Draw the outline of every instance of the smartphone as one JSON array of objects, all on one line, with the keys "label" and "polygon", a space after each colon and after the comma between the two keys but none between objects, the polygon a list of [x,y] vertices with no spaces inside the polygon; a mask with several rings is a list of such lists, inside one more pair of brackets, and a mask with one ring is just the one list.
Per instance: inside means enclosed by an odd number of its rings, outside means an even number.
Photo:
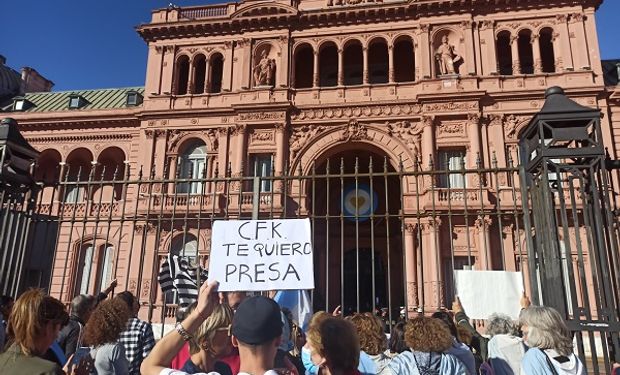
[{"label": "smartphone", "polygon": [[89,355],[90,351],[90,347],[78,347],[76,351],[73,356],[70,364],[70,368],[74,368],[73,367],[78,365],[85,356]]}]

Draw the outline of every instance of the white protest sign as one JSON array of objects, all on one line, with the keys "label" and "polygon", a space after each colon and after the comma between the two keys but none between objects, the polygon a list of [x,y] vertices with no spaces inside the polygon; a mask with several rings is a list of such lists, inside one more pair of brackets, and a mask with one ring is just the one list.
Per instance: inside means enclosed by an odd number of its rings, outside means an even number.
[{"label": "white protest sign", "polygon": [[492,313],[502,313],[510,316],[514,319],[518,318],[520,311],[520,299],[524,290],[521,272],[454,270],[457,293],[466,314],[473,319],[487,319]]},{"label": "white protest sign", "polygon": [[217,280],[220,284],[219,291],[255,291],[305,289],[314,289],[313,252],[311,238],[310,219],[285,219],[283,220],[234,220],[213,222],[209,268],[209,280]]}]

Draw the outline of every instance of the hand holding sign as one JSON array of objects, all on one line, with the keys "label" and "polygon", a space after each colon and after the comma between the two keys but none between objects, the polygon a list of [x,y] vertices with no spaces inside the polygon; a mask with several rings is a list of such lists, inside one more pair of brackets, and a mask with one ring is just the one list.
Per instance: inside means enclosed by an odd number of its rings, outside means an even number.
[{"label": "hand holding sign", "polygon": [[248,291],[314,289],[313,268],[313,256],[310,232],[310,221],[306,219],[290,219],[288,220],[248,220],[216,221],[213,226],[209,273],[209,280],[219,280],[219,291]]}]

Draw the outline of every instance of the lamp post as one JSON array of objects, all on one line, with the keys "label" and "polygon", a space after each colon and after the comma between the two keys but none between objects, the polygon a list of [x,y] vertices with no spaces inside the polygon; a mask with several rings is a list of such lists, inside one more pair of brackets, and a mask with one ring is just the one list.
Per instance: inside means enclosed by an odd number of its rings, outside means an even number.
[{"label": "lamp post", "polygon": [[598,331],[603,342],[603,350],[619,359],[620,345],[618,338],[618,289],[620,282],[618,247],[609,195],[609,179],[606,169],[606,157],[600,121],[601,114],[599,109],[585,107],[568,98],[561,87],[550,87],[545,94],[545,103],[540,112],[535,115],[520,136],[521,178],[531,292],[533,303],[555,308],[564,316],[570,329],[577,333],[577,348],[582,360],[586,360],[582,334],[586,331],[589,337]]},{"label": "lamp post", "polygon": [[39,154],[35,149],[31,147],[18,130],[17,122],[10,118],[5,118],[0,123],[0,293],[15,296],[19,290],[26,257],[27,244],[29,240],[30,224],[32,220],[37,194],[37,188],[32,175],[34,164]]}]

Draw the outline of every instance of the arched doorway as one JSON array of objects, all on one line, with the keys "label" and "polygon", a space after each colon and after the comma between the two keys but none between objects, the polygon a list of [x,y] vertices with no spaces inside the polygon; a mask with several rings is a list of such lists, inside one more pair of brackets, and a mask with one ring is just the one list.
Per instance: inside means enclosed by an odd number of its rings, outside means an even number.
[{"label": "arched doorway", "polygon": [[349,142],[332,148],[317,159],[315,173],[324,177],[313,180],[309,189],[311,218],[313,222],[315,257],[315,279],[314,308],[322,310],[331,310],[340,304],[345,315],[358,311],[372,311],[380,309],[392,312],[392,319],[397,319],[404,302],[403,252],[400,211],[401,207],[401,186],[400,179],[384,152],[377,147],[366,144]]}]

